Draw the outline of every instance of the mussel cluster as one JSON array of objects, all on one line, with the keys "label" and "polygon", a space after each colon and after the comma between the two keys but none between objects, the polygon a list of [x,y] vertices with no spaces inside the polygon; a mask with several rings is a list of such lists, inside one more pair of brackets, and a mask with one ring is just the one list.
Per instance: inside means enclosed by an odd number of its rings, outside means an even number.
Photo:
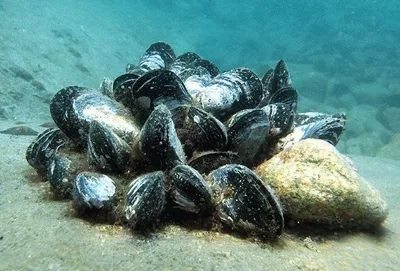
[{"label": "mussel cluster", "polygon": [[336,145],[344,128],[345,115],[331,115],[315,112],[297,113],[298,93],[292,85],[287,65],[281,60],[260,79],[254,72],[245,68],[232,69],[221,73],[213,63],[191,52],[177,56],[167,43],[159,42],[151,45],[145,52],[137,65],[128,64],[125,73],[114,80],[104,79],[99,89],[71,86],[62,89],[56,93],[51,102],[50,111],[57,128],[50,128],[41,133],[28,147],[26,155],[27,161],[41,174],[45,174],[55,194],[72,199],[79,212],[93,212],[118,213],[123,223],[136,230],[145,230],[159,224],[165,216],[178,210],[229,228],[242,233],[271,238],[281,234],[284,226],[283,210],[277,197],[265,181],[261,181],[252,168],[281,150],[305,138],[320,138]]}]

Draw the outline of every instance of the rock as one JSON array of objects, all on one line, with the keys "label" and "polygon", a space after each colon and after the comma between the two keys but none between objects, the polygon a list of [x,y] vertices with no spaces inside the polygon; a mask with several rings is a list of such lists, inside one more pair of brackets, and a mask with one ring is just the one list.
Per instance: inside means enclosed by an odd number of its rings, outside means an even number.
[{"label": "rock", "polygon": [[344,141],[346,145],[346,154],[358,155],[363,156],[364,154],[363,148],[362,147],[360,143],[357,139],[358,138],[351,138],[345,141]]},{"label": "rock", "polygon": [[347,112],[347,116],[346,129],[344,137],[349,138],[355,138],[365,133],[374,133],[381,138],[383,142],[387,142],[390,138],[392,134],[392,132],[385,128],[381,122],[377,120],[378,109],[372,106],[366,105],[361,105],[353,107],[351,111]]},{"label": "rock", "polygon": [[318,72],[310,72],[308,73],[304,73],[302,76],[296,77],[296,87],[300,92],[302,96],[306,97],[318,102],[323,102],[326,98],[326,93],[327,85],[329,78],[323,74]]},{"label": "rock", "polygon": [[381,197],[378,191],[371,187],[357,172],[353,165],[331,145],[325,141],[314,139],[308,139],[299,142],[289,149],[285,150],[259,165],[256,169],[263,182],[273,187],[280,198],[287,215],[293,219],[302,222],[318,223],[333,228],[370,228],[378,226],[387,218],[388,212],[387,204]]},{"label": "rock", "polygon": [[356,106],[357,106],[357,101],[355,97],[350,93],[347,93],[342,95],[337,98],[337,105],[340,107],[348,109],[352,108]]},{"label": "rock", "polygon": [[376,106],[378,106],[384,103],[385,99],[390,95],[390,90],[379,84],[375,83],[363,83],[355,86],[351,89],[352,93],[360,104],[366,104]]},{"label": "rock", "polygon": [[350,94],[350,89],[346,83],[339,77],[340,78],[332,78],[328,80],[327,85],[326,94],[327,92],[327,97],[335,98],[341,96],[341,95]]},{"label": "rock", "polygon": [[381,116],[382,121],[386,127],[395,133],[400,133],[400,108],[394,107],[388,107],[382,110],[382,118]]},{"label": "rock", "polygon": [[376,156],[377,152],[384,146],[384,144],[381,138],[374,132],[369,132],[371,133],[365,133],[355,138],[352,138],[346,141],[346,147],[347,153],[360,155],[367,156],[372,156],[372,157]]},{"label": "rock", "polygon": [[388,144],[381,148],[377,154],[377,156],[381,157],[400,161],[400,133],[398,133],[394,135]]}]

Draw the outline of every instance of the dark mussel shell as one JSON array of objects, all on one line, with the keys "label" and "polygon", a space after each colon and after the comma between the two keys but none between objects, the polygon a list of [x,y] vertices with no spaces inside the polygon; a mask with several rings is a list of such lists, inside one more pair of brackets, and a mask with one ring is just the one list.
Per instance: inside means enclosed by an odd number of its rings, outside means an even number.
[{"label": "dark mussel shell", "polygon": [[274,69],[274,75],[272,81],[272,85],[270,95],[276,94],[274,93],[282,88],[290,87],[292,83],[291,81],[290,74],[288,68],[286,64],[283,60],[279,60]]},{"label": "dark mussel shell", "polygon": [[263,92],[262,85],[257,75],[248,69],[241,68],[239,69],[234,69],[220,74],[213,78],[210,76],[191,76],[184,82],[187,88],[189,93],[193,98],[199,107],[212,114],[223,122],[233,114],[243,109],[253,108],[259,104],[261,100]]},{"label": "dark mussel shell", "polygon": [[129,108],[133,107],[133,96],[132,98],[133,85],[140,76],[137,74],[131,73],[128,73],[121,75],[114,80],[113,87],[113,98],[117,101],[121,103],[125,106]]},{"label": "dark mussel shell", "polygon": [[267,113],[270,125],[270,134],[271,138],[276,138],[284,136],[290,132],[293,127],[295,113],[293,109],[290,105],[283,103],[274,103],[276,104],[271,104],[261,108]]},{"label": "dark mussel shell", "polygon": [[282,208],[278,199],[269,186],[265,186],[254,172],[245,166],[236,164],[232,164],[221,167],[207,175],[214,193],[214,198],[219,199],[216,209],[216,215],[219,220],[233,229],[246,233],[254,234],[263,237],[271,238],[281,234],[283,229],[284,223]]},{"label": "dark mussel shell", "polygon": [[58,152],[59,148],[65,144],[68,140],[66,136],[60,129],[56,128],[48,128],[37,136],[37,137],[28,147],[26,153],[26,159],[30,165],[40,172],[46,172],[49,163],[54,155]]},{"label": "dark mussel shell", "polygon": [[295,117],[295,125],[298,126],[309,124],[315,122],[326,119],[331,118],[335,118],[342,119],[344,123],[346,119],[346,115],[342,113],[334,114],[335,115],[318,112],[307,112],[303,113],[297,113]]},{"label": "dark mussel shell", "polygon": [[189,158],[194,151],[219,150],[225,150],[227,143],[227,133],[225,125],[212,115],[203,110],[193,106],[181,106],[174,112],[173,117],[177,133],[183,145],[186,154]]},{"label": "dark mussel shell", "polygon": [[96,120],[110,127],[115,132],[125,140],[130,141],[134,139],[139,132],[139,127],[133,122],[129,111],[120,104],[99,92],[83,87],[71,86],[62,89],[56,93],[51,102],[50,107],[51,114],[54,121],[61,130],[70,138],[79,144],[86,145],[91,120]]},{"label": "dark mussel shell", "polygon": [[242,164],[242,161],[239,155],[235,153],[227,151],[223,152],[219,151],[209,151],[207,152],[197,153],[193,155],[189,161],[188,160],[188,165],[192,167],[197,170],[201,174],[208,174],[212,171],[224,165],[231,164]]},{"label": "dark mussel shell", "polygon": [[287,136],[288,137],[281,140],[284,142],[283,148],[287,148],[299,141],[309,138],[320,139],[326,141],[334,146],[338,143],[340,136],[345,129],[345,115],[335,115],[338,117],[328,116],[322,119],[317,120],[313,122],[295,127],[292,133]]},{"label": "dark mussel shell", "polygon": [[172,67],[173,68],[177,63],[184,63],[186,67],[192,65],[198,60],[202,58],[197,54],[193,52],[186,52],[176,57],[175,61],[171,64],[169,68],[173,71]]},{"label": "dark mussel shell", "polygon": [[177,135],[171,113],[165,105],[159,105],[153,111],[143,126],[139,136],[139,148],[143,158],[147,160],[152,167],[157,170],[164,169],[170,169],[177,165],[186,163],[186,157],[180,141]]},{"label": "dark mussel shell", "polygon": [[195,53],[190,52],[186,52],[176,58],[169,68],[172,71],[180,77],[184,81],[192,75],[196,75],[200,76],[207,75],[214,77],[219,73],[217,66],[213,63],[207,60],[203,59]]},{"label": "dark mussel shell", "polygon": [[72,194],[75,205],[78,210],[82,212],[91,209],[102,210],[106,211],[111,210],[116,206],[117,196],[117,191],[116,186],[113,180],[106,175],[93,172],[82,172],[75,177],[74,184]]},{"label": "dark mussel shell", "polygon": [[185,165],[178,165],[172,169],[169,173],[169,180],[171,185],[170,190],[170,196],[176,207],[182,210],[193,213],[201,213],[210,210],[212,205],[211,201],[212,199],[211,190],[208,185],[198,171],[189,166]]},{"label": "dark mussel shell", "polygon": [[272,86],[272,84],[274,76],[274,69],[269,69],[263,76],[261,80],[262,84],[266,91],[266,93],[270,93],[271,92],[270,89]]},{"label": "dark mussel shell", "polygon": [[179,106],[191,103],[191,98],[187,91],[185,86],[181,79],[174,73],[168,70],[163,70],[153,70],[145,74],[137,79],[133,86],[133,90],[132,95],[134,103],[133,108],[130,107],[136,118],[140,120],[143,123],[156,106],[162,104],[166,105],[171,110],[172,110]]},{"label": "dark mussel shell", "polygon": [[141,176],[132,181],[128,188],[125,199],[124,209],[125,217],[127,220],[129,225],[134,229],[141,229],[146,230],[146,227],[157,222],[164,209],[165,204],[164,173],[160,170],[155,172],[149,173]]},{"label": "dark mussel shell", "polygon": [[261,109],[246,109],[239,112],[232,116],[228,123],[228,149],[233,152],[237,152],[243,161],[245,165],[250,166],[253,164],[255,155],[259,152],[261,147],[266,142],[268,135],[269,137],[270,126],[267,113]]},{"label": "dark mussel shell", "polygon": [[[258,106],[260,108],[272,103],[285,102],[282,100],[286,100],[289,104],[289,99],[297,101],[297,92],[286,93],[280,89],[291,88],[291,83],[290,74],[286,64],[283,60],[279,60],[274,69],[269,69],[264,75],[261,80],[263,87],[263,98]],[[276,92],[281,92],[279,94]]]},{"label": "dark mussel shell", "polygon": [[296,113],[298,101],[298,95],[297,90],[291,87],[285,87],[278,90],[271,96],[270,97],[269,104],[282,103],[289,105]]},{"label": "dark mussel shell", "polygon": [[259,105],[257,106],[260,108],[268,104],[269,102],[270,93],[272,92],[271,87],[272,89],[272,85],[274,74],[274,69],[269,69],[264,75],[261,80],[263,88],[263,93],[261,101]]},{"label": "dark mussel shell", "polygon": [[102,171],[115,172],[121,172],[125,170],[130,161],[132,150],[130,146],[110,129],[109,127],[97,121],[93,120],[90,125],[88,141],[88,159],[89,165],[93,166]]},{"label": "dark mussel shell", "polygon": [[70,198],[72,190],[76,172],[73,168],[72,161],[66,157],[56,154],[53,158],[49,164],[48,168],[47,175],[48,180],[52,187],[55,194],[63,198]]},{"label": "dark mussel shell", "polygon": [[201,57],[195,53],[191,52],[187,52],[177,57],[173,63],[168,67],[169,70],[173,72],[177,75],[183,80],[184,80],[189,76],[185,76],[187,72],[193,69],[194,65],[194,64],[197,60],[201,59]]},{"label": "dark mussel shell", "polygon": [[199,59],[194,63],[195,67],[201,67],[206,69],[209,73],[211,77],[214,77],[218,75],[219,74],[219,70],[217,66],[215,64],[208,60],[204,59]]},{"label": "dark mussel shell", "polygon": [[147,71],[166,68],[168,66],[173,62],[176,56],[172,48],[169,44],[162,42],[158,42],[151,44],[142,56],[139,62],[139,68],[147,72]]}]

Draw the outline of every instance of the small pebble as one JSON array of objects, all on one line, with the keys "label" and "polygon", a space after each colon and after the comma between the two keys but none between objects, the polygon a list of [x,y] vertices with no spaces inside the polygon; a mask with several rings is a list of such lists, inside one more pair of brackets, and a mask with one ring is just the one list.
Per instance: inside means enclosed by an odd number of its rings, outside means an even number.
[{"label": "small pebble", "polygon": [[27,126],[14,126],[16,127],[9,128],[5,130],[1,131],[0,132],[0,133],[5,134],[17,135],[21,135],[34,136],[38,134],[38,132]]}]

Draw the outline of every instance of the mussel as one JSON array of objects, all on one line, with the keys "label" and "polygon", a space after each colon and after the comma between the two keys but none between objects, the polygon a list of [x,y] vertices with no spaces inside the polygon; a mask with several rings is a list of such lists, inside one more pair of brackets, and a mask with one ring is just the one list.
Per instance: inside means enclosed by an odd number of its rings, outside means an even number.
[{"label": "mussel", "polygon": [[60,129],[70,138],[80,145],[86,145],[91,120],[95,120],[108,126],[123,139],[129,142],[133,140],[139,132],[139,126],[133,120],[128,110],[115,101],[95,90],[93,90],[83,87],[71,86],[62,89],[55,94],[51,102],[50,107],[51,114],[54,121]]},{"label": "mussel", "polygon": [[231,164],[241,164],[242,162],[241,157],[237,153],[229,151],[206,151],[208,152],[195,153],[188,162],[188,165],[197,170],[201,174],[208,174],[212,171],[224,165]]},{"label": "mussel", "polygon": [[171,46],[164,42],[157,42],[152,44],[145,52],[140,59],[139,64],[140,69],[147,71],[166,68],[168,66],[173,62],[176,56]]},{"label": "mussel", "polygon": [[246,109],[239,112],[232,116],[228,123],[228,137],[229,141],[228,146],[228,150],[238,153],[245,165],[250,166],[253,164],[255,155],[259,152],[262,145],[267,141],[270,130],[270,126],[267,113],[261,109]]},{"label": "mussel", "polygon": [[233,114],[243,109],[253,108],[259,104],[263,94],[263,90],[261,82],[257,75],[248,69],[242,68],[240,69],[234,69],[218,75],[213,78],[210,76],[190,76],[185,82],[187,90],[199,107],[212,114],[222,121],[226,120]]},{"label": "mussel", "polygon": [[269,186],[265,186],[257,175],[250,169],[242,165],[235,164],[231,164],[219,168],[211,172],[207,177],[212,187],[215,198],[219,199],[216,208],[216,217],[223,223],[231,228],[242,232],[256,235],[265,238],[272,238],[281,234],[284,226],[284,221],[282,208],[277,197]]},{"label": "mussel", "polygon": [[73,183],[75,176],[76,172],[73,168],[73,163],[69,158],[56,154],[51,160],[49,164],[47,174],[47,178],[55,194],[63,198],[68,198],[71,196],[71,192],[73,187]]},{"label": "mussel", "polygon": [[125,170],[132,156],[132,151],[131,147],[107,126],[95,120],[93,120],[90,125],[88,141],[88,161],[90,165],[102,171],[115,172],[120,172]]},{"label": "mussel", "polygon": [[155,108],[143,126],[139,136],[139,149],[144,159],[148,161],[151,166],[156,170],[172,168],[177,165],[186,163],[186,157],[180,141],[177,135],[171,113],[165,105],[161,104]]},{"label": "mussel", "polygon": [[338,143],[340,136],[343,132],[345,128],[345,122],[346,120],[345,115],[339,114],[335,115],[321,114],[323,115],[315,114],[314,113],[314,117],[307,118],[298,121],[303,124],[295,127],[292,132],[285,137],[280,140],[283,144],[282,147],[283,149],[287,148],[291,146],[298,141],[303,140],[308,138],[312,138],[324,140],[333,145],[335,145]]},{"label": "mussel", "polygon": [[164,208],[166,202],[165,197],[164,179],[165,177],[163,171],[158,171],[146,174],[145,174],[133,180],[129,186],[125,197],[124,210],[125,217],[131,228],[139,230],[146,230],[147,226],[156,224]]},{"label": "mussel", "polygon": [[182,210],[196,214],[211,210],[212,203],[212,199],[211,190],[208,185],[204,180],[200,173],[191,167],[186,165],[178,165],[172,169],[169,173],[169,178],[171,185],[170,192],[170,196],[176,207]]},{"label": "mussel", "polygon": [[72,194],[74,201],[76,207],[78,211],[83,212],[87,210],[92,209],[107,211],[111,210],[115,207],[117,198],[117,189],[115,184],[113,180],[109,177],[103,174],[92,172],[82,172],[75,177],[74,184]]},{"label": "mussel", "polygon": [[132,100],[133,106],[130,108],[136,119],[143,123],[154,109],[158,105],[163,104],[168,107],[169,110],[173,110],[179,106],[186,105],[191,103],[191,98],[187,91],[185,86],[181,79],[174,73],[168,70],[158,69],[160,70],[153,70],[148,72],[137,79],[132,87]]},{"label": "mussel", "polygon": [[202,58],[196,54],[191,52],[187,52],[175,58],[175,61],[167,68],[176,74],[184,81],[191,76],[195,75],[200,76],[209,75],[207,76],[215,77],[219,72],[217,66],[211,62]]},{"label": "mussel", "polygon": [[67,141],[67,137],[60,129],[56,128],[48,128],[37,136],[35,140],[28,146],[26,153],[26,158],[29,164],[40,172],[45,173],[47,170],[48,165],[52,158],[58,151]]},{"label": "mussel", "polygon": [[192,106],[182,106],[173,112],[173,119],[177,133],[184,147],[185,152],[188,157],[192,156],[193,152],[200,152],[209,150],[222,151],[226,148],[228,139],[227,138],[227,133],[225,125],[211,114],[199,108]]}]

